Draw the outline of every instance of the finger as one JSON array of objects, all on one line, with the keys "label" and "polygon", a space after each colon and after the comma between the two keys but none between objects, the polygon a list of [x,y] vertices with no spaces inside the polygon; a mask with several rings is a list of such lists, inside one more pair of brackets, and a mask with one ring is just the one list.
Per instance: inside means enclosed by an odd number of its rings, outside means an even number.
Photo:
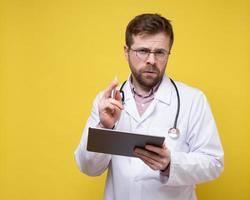
[{"label": "finger", "polygon": [[104,92],[104,95],[102,95],[106,98],[112,97],[111,96],[112,90],[116,88],[118,84],[118,82],[116,78],[115,80],[111,82],[111,83],[108,87]]},{"label": "finger", "polygon": [[121,102],[122,97],[120,91],[118,89],[115,96],[115,99]]},{"label": "finger", "polygon": [[148,165],[153,169],[157,170],[161,170],[166,169],[166,168],[168,165],[170,161],[162,158],[162,159],[155,160],[155,159],[148,157],[144,155],[142,155],[135,153],[135,157],[136,156],[142,160],[142,161]]},{"label": "finger", "polygon": [[156,170],[160,170],[161,168],[161,167],[151,163],[151,162],[146,161],[148,160],[143,160],[144,163],[148,165],[151,169]]},{"label": "finger", "polygon": [[166,157],[168,153],[167,150],[166,146],[165,145],[162,147],[158,147],[151,145],[146,145],[145,147],[146,149],[155,153],[163,157]]},{"label": "finger", "polygon": [[113,103],[109,101],[108,100],[106,104],[105,102],[105,107],[103,109],[107,111],[105,112],[109,112],[114,113],[116,110],[118,112],[122,110],[123,108],[123,106],[121,105],[119,105],[119,101],[117,106],[116,102],[117,103],[116,101],[114,105]]},{"label": "finger", "polygon": [[136,156],[141,157],[139,158],[143,157],[144,159],[147,158],[147,161],[153,163],[153,164],[158,163],[155,165],[160,165],[161,169],[164,169],[166,165],[167,165],[170,160],[170,156],[171,155],[161,156],[153,152],[145,150],[138,148],[137,147],[134,151]]},{"label": "finger", "polygon": [[111,104],[117,107],[121,110],[123,109],[123,107],[122,103],[117,100],[110,98],[109,101]]},{"label": "finger", "polygon": [[158,170],[162,168],[162,167],[161,163],[158,162],[154,160],[149,158],[149,157],[142,155],[138,155],[137,153],[138,158],[139,158],[146,164],[151,168],[155,170]]},{"label": "finger", "polygon": [[160,170],[158,169],[157,168],[157,167],[146,161],[142,161],[152,169],[156,171],[156,170]]},{"label": "finger", "polygon": [[105,110],[107,110],[111,111],[112,114],[115,110],[115,106],[113,104],[109,103],[107,103],[105,107]]},{"label": "finger", "polygon": [[158,161],[162,158],[156,154],[156,153],[145,150],[140,148],[137,148],[134,150],[136,154],[140,156],[144,156],[154,160]]}]

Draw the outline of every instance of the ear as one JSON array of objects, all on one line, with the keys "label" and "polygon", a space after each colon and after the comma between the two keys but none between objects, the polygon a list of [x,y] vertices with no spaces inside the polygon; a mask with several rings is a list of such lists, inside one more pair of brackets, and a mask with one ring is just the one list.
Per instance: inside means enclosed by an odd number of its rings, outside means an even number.
[{"label": "ear", "polygon": [[124,48],[124,54],[127,61],[129,56],[129,54],[128,56],[129,52],[129,49],[127,45],[125,45]]}]

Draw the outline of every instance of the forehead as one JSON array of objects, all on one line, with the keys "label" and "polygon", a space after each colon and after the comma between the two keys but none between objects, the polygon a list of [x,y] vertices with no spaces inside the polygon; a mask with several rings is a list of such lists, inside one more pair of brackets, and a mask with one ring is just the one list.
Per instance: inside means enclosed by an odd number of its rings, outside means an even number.
[{"label": "forehead", "polygon": [[143,34],[133,35],[133,44],[130,46],[137,47],[143,47],[153,49],[161,48],[165,49],[169,49],[170,47],[170,40],[169,35],[168,37],[165,33],[159,32],[161,33],[151,34]]}]

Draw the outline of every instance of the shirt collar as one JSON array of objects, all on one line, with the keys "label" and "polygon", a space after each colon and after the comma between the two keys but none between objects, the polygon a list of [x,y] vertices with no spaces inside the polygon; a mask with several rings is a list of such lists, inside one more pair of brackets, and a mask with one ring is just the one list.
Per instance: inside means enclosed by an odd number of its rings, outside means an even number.
[{"label": "shirt collar", "polygon": [[[159,85],[157,90],[154,95],[155,99],[156,99],[164,103],[169,104],[171,103],[171,101],[172,87],[171,82],[168,76],[164,75],[160,84]],[[129,75],[128,80],[124,86],[124,90],[125,96],[124,100],[126,101],[130,99],[133,99],[133,94],[130,87],[130,83],[129,83],[131,75]]]},{"label": "shirt collar", "polygon": [[135,95],[141,98],[148,98],[153,96],[153,98],[155,94],[158,88],[159,88],[160,82],[151,89],[147,95],[142,95],[136,91],[136,87],[135,89],[133,82],[132,84],[133,79],[132,81],[132,76],[131,74],[129,78],[128,81],[129,79],[129,84],[132,92],[133,94],[134,95]]}]

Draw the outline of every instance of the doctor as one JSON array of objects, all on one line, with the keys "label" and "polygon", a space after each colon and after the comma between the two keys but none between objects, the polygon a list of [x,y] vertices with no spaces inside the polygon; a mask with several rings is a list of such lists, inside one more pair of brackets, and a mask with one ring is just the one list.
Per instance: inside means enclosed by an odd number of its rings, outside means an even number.
[{"label": "doctor", "polygon": [[[118,92],[111,98],[112,91],[119,85],[115,79],[104,92],[99,93],[94,102],[91,114],[87,122],[81,142],[75,152],[75,159],[81,171],[89,176],[97,176],[102,174],[107,168],[108,172],[104,195],[104,200],[175,200],[196,199],[195,184],[212,180],[218,177],[223,170],[224,164],[223,158],[224,154],[214,119],[205,95],[199,90],[179,82],[175,82],[180,96],[180,110],[177,124],[180,134],[173,138],[168,132],[174,123],[178,104],[178,96],[174,86],[165,72],[174,37],[172,27],[169,20],[157,14],[142,14],[134,18],[128,25],[126,31],[126,44],[124,50],[131,72],[123,88],[124,96],[124,102],[122,102],[122,95]],[[166,137],[163,147],[148,145],[143,149],[137,148],[133,151],[137,157],[128,157],[90,152],[86,150],[89,127],[112,128],[122,131],[161,136]]]}]

